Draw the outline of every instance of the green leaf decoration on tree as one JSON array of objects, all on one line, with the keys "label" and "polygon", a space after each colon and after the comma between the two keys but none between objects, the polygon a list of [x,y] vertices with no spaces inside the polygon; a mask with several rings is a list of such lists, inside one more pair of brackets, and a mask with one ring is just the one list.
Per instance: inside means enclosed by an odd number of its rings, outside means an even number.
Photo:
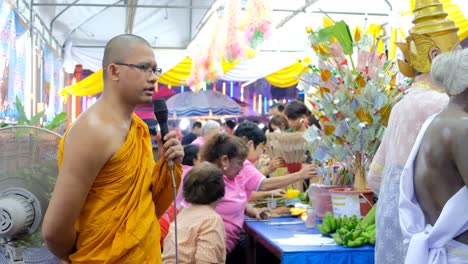
[{"label": "green leaf decoration on tree", "polygon": [[337,39],[343,49],[344,54],[349,55],[353,55],[353,41],[348,25],[343,21],[339,21],[333,25],[320,30],[318,33],[318,39],[322,41],[332,41],[333,37]]}]

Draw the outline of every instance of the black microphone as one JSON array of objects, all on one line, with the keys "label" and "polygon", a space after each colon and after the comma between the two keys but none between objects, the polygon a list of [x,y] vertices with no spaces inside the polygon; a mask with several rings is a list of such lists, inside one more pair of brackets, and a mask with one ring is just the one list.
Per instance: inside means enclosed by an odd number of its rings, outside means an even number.
[{"label": "black microphone", "polygon": [[161,137],[164,143],[164,137],[168,132],[168,123],[167,125],[168,117],[168,111],[166,103],[164,99],[155,99],[153,102],[153,109],[155,116],[160,128],[160,131]]},{"label": "black microphone", "polygon": [[[162,141],[165,142],[164,137],[168,132],[168,123],[167,125],[168,117],[168,111],[166,103],[164,99],[155,99],[153,102],[153,109],[155,116],[160,128],[160,132]],[[168,166],[170,170],[172,180],[174,201],[173,199],[174,211],[174,215],[175,237],[175,256],[176,264],[180,263],[178,262],[178,246],[177,223],[177,208],[176,204],[177,188],[174,173],[174,165],[173,160],[168,160]]]}]

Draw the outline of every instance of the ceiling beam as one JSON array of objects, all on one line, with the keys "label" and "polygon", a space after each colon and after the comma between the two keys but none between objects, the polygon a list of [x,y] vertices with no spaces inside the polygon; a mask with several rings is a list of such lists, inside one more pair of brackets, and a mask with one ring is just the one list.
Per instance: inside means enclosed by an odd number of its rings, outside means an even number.
[{"label": "ceiling beam", "polygon": [[358,12],[354,12],[328,11],[321,10],[319,11],[312,11],[308,13],[317,14],[328,14],[345,15],[349,15],[366,16],[387,16],[390,14],[384,13],[372,13]]},{"label": "ceiling beam", "polygon": [[138,5],[138,0],[127,0],[126,18],[125,33],[128,34],[132,34],[133,32],[134,22],[136,11],[136,7],[134,7]]},{"label": "ceiling beam", "polygon": [[[153,46],[150,48],[155,49],[160,49],[177,50],[185,50],[185,47],[177,47],[159,46]],[[105,45],[74,45],[71,47],[76,48],[105,48]]]},{"label": "ceiling beam", "polygon": [[[192,22],[193,18],[193,9],[190,9],[189,20],[189,39],[193,38],[192,37],[192,32],[193,20]],[[190,4],[192,7],[193,3],[193,0],[190,0]]]},{"label": "ceiling beam", "polygon": [[286,16],[283,20],[278,23],[275,28],[278,29],[280,28],[290,20],[300,13],[305,13],[307,8],[319,0],[306,0],[303,6],[300,7],[294,11],[290,15]]},{"label": "ceiling beam", "polygon": [[187,48],[190,44],[197,36],[207,21],[210,19],[213,12],[209,13],[218,0],[213,0],[212,4],[207,9],[200,20],[197,25],[195,34],[193,36],[193,32],[190,33],[190,40],[187,46]]},{"label": "ceiling beam", "polygon": [[[71,36],[72,35],[80,28],[81,28],[81,26],[85,24],[92,19],[105,11],[109,8],[113,6],[114,5],[110,5],[102,9],[89,17],[68,33],[65,38],[64,43],[68,41],[68,40]],[[117,0],[114,4],[115,5],[123,1],[124,0]]]},{"label": "ceiling beam", "polygon": [[[119,4],[115,5],[109,4],[102,4],[80,3],[74,3],[76,4],[70,3],[33,3],[33,6],[64,6],[69,7],[67,6],[80,7],[78,6],[85,7],[123,7],[125,8],[129,5],[125,4]],[[158,8],[179,9],[208,9],[211,7],[209,6],[204,6],[198,5],[200,6],[184,5],[135,5],[135,8]]]}]

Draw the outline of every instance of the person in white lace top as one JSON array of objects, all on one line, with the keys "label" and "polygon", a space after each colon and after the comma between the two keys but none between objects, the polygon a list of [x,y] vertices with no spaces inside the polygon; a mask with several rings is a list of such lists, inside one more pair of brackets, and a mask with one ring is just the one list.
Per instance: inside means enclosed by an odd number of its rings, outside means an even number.
[{"label": "person in white lace top", "polygon": [[[424,122],[428,117],[444,108],[448,102],[448,98],[443,89],[433,83],[430,75],[431,63],[432,59],[439,54],[453,49],[459,41],[457,34],[458,28],[449,20],[445,19],[447,14],[443,12],[442,5],[436,0],[432,0],[430,4],[426,1],[420,1],[416,0],[414,9],[415,17],[413,21],[414,26],[411,30],[406,43],[399,43],[398,45],[405,55],[406,62],[399,61],[399,69],[404,75],[415,78],[408,92],[402,100],[395,105],[389,119],[389,123],[380,146],[371,164],[367,179],[368,184],[378,196],[378,201],[376,217],[376,238],[375,263],[384,264],[402,263],[406,252],[403,246],[403,239],[399,223],[398,203],[400,179],[403,168],[407,160],[416,138]],[[431,25],[424,23],[427,18],[433,18]]]}]

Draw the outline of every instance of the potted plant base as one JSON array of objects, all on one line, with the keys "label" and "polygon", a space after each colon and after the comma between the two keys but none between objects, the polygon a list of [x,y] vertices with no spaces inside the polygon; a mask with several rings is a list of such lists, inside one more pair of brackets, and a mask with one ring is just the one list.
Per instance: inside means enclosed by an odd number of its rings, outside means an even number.
[{"label": "potted plant base", "polygon": [[330,190],[339,187],[335,185],[331,186],[322,184],[310,184],[308,191],[309,199],[311,207],[315,208],[318,217],[321,221],[326,212],[331,212],[333,211],[331,195]]},{"label": "potted plant base", "polygon": [[374,203],[373,200],[373,193],[371,189],[363,190],[355,190],[352,188],[335,188],[328,191],[331,193],[331,199],[334,217],[335,216],[337,217],[346,215],[349,216],[355,215],[360,218],[366,216],[369,211],[371,210]]}]

